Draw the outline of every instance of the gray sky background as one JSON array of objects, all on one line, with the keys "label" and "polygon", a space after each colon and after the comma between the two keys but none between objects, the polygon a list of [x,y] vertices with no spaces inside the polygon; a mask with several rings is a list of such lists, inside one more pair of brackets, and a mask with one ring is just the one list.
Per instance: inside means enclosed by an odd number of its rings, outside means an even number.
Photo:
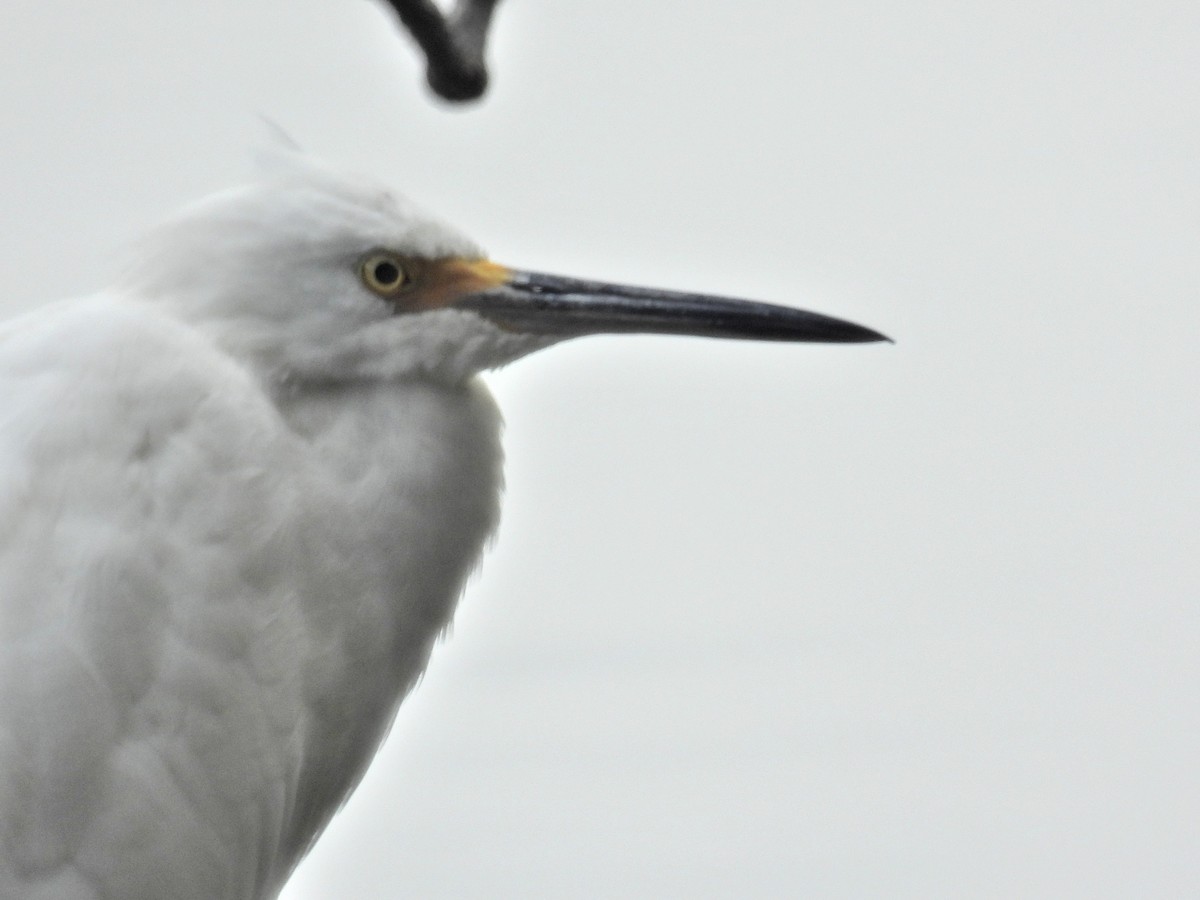
[{"label": "gray sky background", "polygon": [[444,644],[366,780],[284,894],[286,900],[338,897],[1192,897],[1200,895],[1200,584],[1197,458],[1200,306],[1200,9],[1194,2],[849,3],[505,0],[492,38],[493,90],[481,106],[452,111],[427,97],[417,54],[368,0],[182,0],[168,4],[23,0],[8,7],[0,34],[0,207],[6,240],[0,286],[8,310],[104,286],[127,239],[183,202],[242,179],[267,114],[319,156],[384,178],[476,236],[500,261],[543,270],[789,302],[859,321],[896,337],[896,347],[785,347],[664,338],[595,338],[549,350],[490,378],[507,416],[508,487],[503,527]]}]

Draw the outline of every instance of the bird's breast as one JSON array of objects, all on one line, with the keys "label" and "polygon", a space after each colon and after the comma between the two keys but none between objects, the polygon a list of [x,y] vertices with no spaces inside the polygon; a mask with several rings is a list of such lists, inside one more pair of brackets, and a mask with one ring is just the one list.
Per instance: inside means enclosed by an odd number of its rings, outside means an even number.
[{"label": "bird's breast", "polygon": [[310,588],[300,600],[310,640],[304,665],[307,714],[305,761],[298,792],[309,808],[296,810],[296,839],[311,839],[362,773],[391,721],[399,702],[423,671],[437,636],[449,622],[464,585],[497,521],[501,480],[500,419],[493,400],[480,383],[450,386],[422,382],[362,385],[297,393],[280,404],[285,418],[301,443],[312,483],[312,528],[301,540]]}]

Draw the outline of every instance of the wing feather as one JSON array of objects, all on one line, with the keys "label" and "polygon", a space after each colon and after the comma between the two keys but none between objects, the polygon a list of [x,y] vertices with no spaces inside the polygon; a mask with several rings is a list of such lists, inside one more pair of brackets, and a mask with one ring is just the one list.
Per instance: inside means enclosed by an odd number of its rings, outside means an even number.
[{"label": "wing feather", "polygon": [[[303,721],[303,686],[292,660],[309,635],[289,599],[297,586],[283,574],[304,543],[295,530],[301,499],[284,474],[302,463],[277,412],[254,381],[195,334],[121,297],[104,296],[39,311],[9,325],[0,338],[0,896],[79,898],[251,897],[273,874],[259,870],[255,883],[236,884],[249,853],[268,860],[288,817],[302,740],[288,735]],[[133,853],[146,865],[120,866]],[[270,639],[255,640],[270,623]]]}]

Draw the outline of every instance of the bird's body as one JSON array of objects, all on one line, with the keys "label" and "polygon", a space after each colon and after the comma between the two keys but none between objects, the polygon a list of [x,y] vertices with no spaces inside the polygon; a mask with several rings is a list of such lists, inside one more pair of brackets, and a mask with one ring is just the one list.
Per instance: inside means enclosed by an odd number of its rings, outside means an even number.
[{"label": "bird's body", "polygon": [[[354,383],[268,393],[254,375],[191,330],[137,301],[107,294],[13,322],[0,343],[0,596],[3,600],[0,710],[0,898],[245,898],[270,896],[363,770],[406,690],[418,676],[497,515],[499,477],[498,412],[480,385]],[[128,866],[132,857],[161,861],[158,866]]]},{"label": "bird's body", "polygon": [[[112,291],[31,312],[0,329],[0,897],[18,900],[254,900],[272,897],[363,772],[444,626],[497,518],[500,478],[499,412],[474,374],[576,333],[628,329],[631,315],[647,317],[647,330],[684,330],[661,302],[647,313],[649,292],[597,291],[601,287],[509,272],[484,261],[470,242],[370,184],[298,163],[295,171],[193,207],[151,235],[126,277]],[[794,339],[866,340],[866,330],[830,337],[828,319],[791,321]],[[729,330],[728,309],[719,305],[697,331]],[[767,328],[760,310],[747,329]]]}]

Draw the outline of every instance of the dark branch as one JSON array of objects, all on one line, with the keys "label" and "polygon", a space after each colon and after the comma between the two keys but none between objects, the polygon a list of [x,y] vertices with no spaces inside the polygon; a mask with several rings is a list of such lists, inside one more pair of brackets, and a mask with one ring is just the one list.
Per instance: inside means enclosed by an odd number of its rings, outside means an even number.
[{"label": "dark branch", "polygon": [[432,0],[385,0],[421,47],[427,57],[427,80],[434,92],[449,101],[466,101],[479,98],[486,90],[488,78],[484,58],[484,48],[488,29],[494,9],[499,0],[459,0],[452,14],[444,15]]}]

